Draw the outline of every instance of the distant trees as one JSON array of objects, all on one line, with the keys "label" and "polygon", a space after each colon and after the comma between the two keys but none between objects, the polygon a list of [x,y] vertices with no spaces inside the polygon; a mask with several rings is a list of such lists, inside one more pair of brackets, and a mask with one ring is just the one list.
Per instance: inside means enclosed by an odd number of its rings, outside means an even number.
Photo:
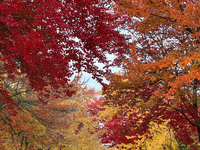
[{"label": "distant trees", "polygon": [[[15,115],[11,115],[6,107],[3,108],[0,114],[1,118],[0,123],[0,132],[1,148],[6,150],[7,149],[11,149],[16,150],[21,149],[30,150],[28,149],[57,150],[64,149],[68,150],[75,149],[89,149],[91,150],[96,149],[103,150],[108,148],[103,146],[98,138],[102,132],[95,132],[99,125],[95,122],[93,117],[89,115],[86,108],[89,103],[94,97],[95,91],[92,89],[83,88],[84,84],[80,82],[77,77],[73,82],[73,86],[69,89],[77,93],[70,97],[66,97],[64,93],[62,87],[58,89],[60,93],[57,97],[52,93],[49,95],[51,96],[44,100],[49,104],[42,104],[38,99],[38,92],[22,92],[16,96],[12,98],[17,102],[21,109]],[[10,88],[13,89],[10,95],[14,95],[14,93],[26,90],[22,86],[22,84],[18,84],[18,89],[13,90],[17,85],[16,83],[10,83]],[[18,80],[19,82],[22,78]]]}]

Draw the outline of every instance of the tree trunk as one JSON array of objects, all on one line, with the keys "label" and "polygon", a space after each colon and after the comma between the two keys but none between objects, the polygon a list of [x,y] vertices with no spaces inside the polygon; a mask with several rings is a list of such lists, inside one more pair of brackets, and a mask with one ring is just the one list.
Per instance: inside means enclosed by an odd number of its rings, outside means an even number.
[{"label": "tree trunk", "polygon": [[193,84],[193,93],[192,98],[194,107],[196,112],[194,112],[195,114],[194,113],[195,118],[195,122],[197,127],[198,136],[198,140],[199,142],[197,143],[200,143],[200,119],[198,118],[199,114],[197,108],[198,108],[197,103],[197,80],[195,77]]},{"label": "tree trunk", "polygon": [[200,144],[200,119],[195,119],[195,122],[197,126],[198,136],[198,140]]}]

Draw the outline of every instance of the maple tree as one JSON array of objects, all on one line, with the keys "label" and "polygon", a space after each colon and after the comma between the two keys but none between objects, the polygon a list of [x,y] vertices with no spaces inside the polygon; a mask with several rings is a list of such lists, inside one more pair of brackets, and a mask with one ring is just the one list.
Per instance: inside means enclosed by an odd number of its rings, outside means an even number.
[{"label": "maple tree", "polygon": [[[167,0],[160,1],[156,0],[141,0],[137,1],[121,0],[116,0],[114,6],[116,10],[122,13],[126,13],[133,21],[127,20],[128,24],[124,24],[124,29],[133,36],[131,50],[132,55],[130,59],[124,60],[124,72],[121,74],[111,74],[106,77],[110,82],[109,87],[103,91],[108,101],[112,105],[117,105],[122,106],[127,105],[130,107],[138,107],[146,116],[141,125],[140,123],[141,132],[147,131],[148,125],[151,121],[155,121],[159,124],[164,119],[170,119],[169,123],[172,127],[175,135],[180,141],[184,141],[189,144],[191,144],[195,141],[191,138],[191,133],[192,133],[198,136],[198,140],[200,140],[199,109],[199,83],[200,79],[199,72],[199,63],[200,57],[199,53],[200,41],[200,23],[199,19],[200,15],[200,5],[199,1],[193,0],[179,0],[175,1]],[[149,110],[149,114],[145,114],[145,110]]]},{"label": "maple tree", "polygon": [[[12,1],[0,1],[0,49],[1,75],[7,75],[7,78],[14,80],[18,75],[23,74],[29,80],[29,84],[31,88],[42,93],[42,95],[44,90],[47,97],[48,95],[47,86],[51,86],[56,90],[61,86],[65,87],[65,93],[70,97],[73,93],[68,90],[69,83],[69,79],[75,71],[79,72],[84,71],[92,74],[95,79],[102,84],[102,77],[105,72],[109,72],[109,67],[112,66],[119,65],[124,55],[128,53],[128,45],[125,36],[120,33],[117,28],[123,18],[117,13],[111,10],[109,6],[105,1],[93,0],[89,1],[85,0],[72,0],[68,1],[58,0],[43,1],[37,0],[32,1],[28,0],[16,0]],[[117,57],[112,61],[107,59],[106,54],[112,54]],[[6,100],[1,99],[1,102],[12,103],[16,105],[8,96]],[[99,68],[96,63],[97,61],[105,65],[104,69]],[[1,76],[1,81],[3,81],[5,77]],[[40,100],[42,101],[42,96],[40,96]]]},{"label": "maple tree", "polygon": [[[104,98],[100,98],[91,103],[90,108],[91,113],[99,122],[104,124],[103,128],[104,132],[101,136],[101,142],[110,146],[111,147],[116,147],[119,149],[154,149],[159,147],[162,149],[168,148],[171,149],[196,149],[197,147],[195,143],[198,141],[198,138],[191,133],[197,133],[196,128],[187,121],[185,117],[181,115],[178,111],[173,110],[169,110],[169,108],[164,105],[159,105],[153,109],[143,112],[137,108],[127,104],[122,106],[118,105],[114,105]],[[186,140],[189,145],[188,147],[185,143]]]}]

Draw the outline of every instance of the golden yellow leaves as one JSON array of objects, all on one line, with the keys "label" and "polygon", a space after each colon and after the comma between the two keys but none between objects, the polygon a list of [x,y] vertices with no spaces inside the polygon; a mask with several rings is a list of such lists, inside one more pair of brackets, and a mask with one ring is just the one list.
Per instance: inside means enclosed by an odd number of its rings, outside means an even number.
[{"label": "golden yellow leaves", "polygon": [[105,110],[97,112],[100,113],[100,116],[97,117],[97,119],[103,119],[107,118],[106,121],[106,122],[110,120],[109,119],[116,115],[118,111],[120,108],[121,107],[115,106],[108,106],[106,105],[100,108],[102,108]]},{"label": "golden yellow leaves", "polygon": [[[154,122],[150,122],[150,127],[149,132],[151,133],[147,133],[141,136],[140,135],[132,136],[127,136],[126,135],[127,139],[131,139],[136,137],[140,140],[137,140],[136,144],[132,145],[134,144],[129,143],[125,144],[123,143],[117,146],[120,148],[139,150],[163,150],[163,149],[168,147],[169,149],[174,150],[178,149],[178,145],[179,146],[176,140],[172,130],[171,128],[167,126],[167,124],[169,121],[170,120],[166,120],[165,122],[161,124],[157,124]],[[152,137],[151,139],[147,139],[146,137],[147,135]]]},{"label": "golden yellow leaves", "polygon": [[122,82],[126,83],[127,81],[128,83],[129,79],[122,79]]},{"label": "golden yellow leaves", "polygon": [[167,122],[169,121],[165,121],[164,123],[159,125],[153,122],[150,123],[151,126],[150,131],[151,136],[152,134],[152,139],[149,139],[145,141],[145,146],[142,147],[144,148],[148,148],[148,150],[153,150],[158,149],[162,150],[164,146],[165,147],[171,147],[172,150],[174,150],[178,148],[178,144],[172,131],[168,126],[167,128]]}]

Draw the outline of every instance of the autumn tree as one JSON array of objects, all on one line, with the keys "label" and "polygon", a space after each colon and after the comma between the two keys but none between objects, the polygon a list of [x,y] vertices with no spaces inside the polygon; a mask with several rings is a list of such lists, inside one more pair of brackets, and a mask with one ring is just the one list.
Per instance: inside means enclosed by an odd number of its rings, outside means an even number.
[{"label": "autumn tree", "polygon": [[[1,145],[1,149],[17,149],[15,150],[22,149],[26,150],[30,149],[37,150],[39,149],[44,150],[57,150],[64,149],[62,150],[81,149],[95,149],[104,150],[108,148],[102,145],[98,138],[102,132],[96,132],[96,130],[99,126],[98,122],[94,122],[94,116],[90,116],[86,108],[89,103],[95,96],[95,91],[92,89],[87,89],[84,83],[79,82],[80,77],[75,78],[73,81],[73,86],[69,89],[77,93],[68,98],[61,86],[59,89],[59,96],[55,97],[54,91],[51,91],[50,96],[44,99],[48,104],[46,105],[40,102],[38,98],[38,92],[32,91],[28,91],[24,92],[25,89],[27,89],[28,84],[24,78],[24,85],[22,83],[22,79],[18,77],[18,81],[21,81],[20,83],[11,83],[7,81],[8,88],[10,88],[5,91],[10,91],[10,95],[13,100],[20,106],[21,110],[18,110],[17,114],[11,115],[8,108],[4,106],[0,114],[1,119],[0,122]],[[19,93],[16,95],[17,91]]]},{"label": "autumn tree", "polygon": [[[113,105],[104,99],[96,100],[92,105],[93,114],[98,121],[104,124],[103,129],[105,132],[101,135],[102,143],[110,146],[111,147],[115,147],[129,149],[146,149],[144,148],[150,149],[156,146],[164,149],[165,147],[183,150],[181,147],[186,146],[185,141],[190,144],[190,148],[195,149],[197,148],[195,144],[198,140],[196,136],[197,132],[195,127],[190,124],[183,115],[181,115],[178,111],[174,110],[170,110],[167,106],[163,105],[159,105],[153,108],[148,111],[143,112],[135,106],[134,107],[129,104],[118,106]],[[160,138],[161,139],[157,141],[155,140]],[[172,140],[173,143],[168,142]],[[159,132],[159,134],[155,133]]]},{"label": "autumn tree", "polygon": [[[42,139],[39,135],[43,135],[43,129],[41,125],[37,120],[33,118],[33,116],[30,111],[30,109],[37,106],[42,103],[38,99],[38,97],[35,101],[31,101],[27,99],[26,98],[26,94],[31,91],[31,89],[28,85],[27,79],[22,76],[18,76],[15,81],[14,81],[10,79],[6,78],[6,75],[4,75],[4,80],[1,82],[2,86],[2,99],[7,100],[5,103],[1,102],[0,122],[1,144],[1,149],[36,149],[37,147],[35,143],[39,138]],[[8,101],[9,99],[13,101]]]},{"label": "autumn tree", "polygon": [[[62,1],[64,0],[54,1],[56,0],[44,1],[36,0],[32,1],[28,0],[18,0],[14,1],[0,1],[0,53],[1,75],[7,74],[7,78],[14,80],[17,75],[24,74],[28,79],[31,88],[37,91],[45,91],[47,86],[49,85],[56,90],[61,86],[66,87],[65,92],[69,97],[72,93],[68,90],[69,82],[69,78],[73,75],[74,71],[79,72],[84,71],[92,74],[92,75],[98,82],[102,83],[102,77],[105,72],[109,72],[109,66],[114,66],[119,65],[124,55],[128,53],[127,49],[128,47],[125,36],[119,33],[117,29],[123,17],[111,10],[109,6],[105,1],[93,0],[92,1],[78,0]],[[106,54],[112,54],[117,57],[113,61],[107,59]],[[99,68],[96,61],[105,65],[104,69]],[[3,81],[5,77],[1,76],[1,81]],[[6,99],[11,103],[12,99]],[[6,100],[1,99],[4,104]]]},{"label": "autumn tree", "polygon": [[[165,125],[168,123],[166,122],[162,124],[159,124],[152,122],[150,124],[149,132],[143,135],[136,135],[140,137],[139,138],[136,142],[135,144],[129,143],[125,144],[123,143],[118,145],[118,147],[126,149],[131,149],[144,150],[148,149],[149,150],[157,149],[162,150],[179,150],[177,149],[183,150],[183,146],[185,150],[186,149],[188,148],[187,146],[176,141],[176,140],[171,129]],[[128,139],[130,140],[133,138],[135,138],[135,136],[127,136],[127,141]]]},{"label": "autumn tree", "polygon": [[132,55],[130,59],[124,60],[124,71],[120,74],[112,74],[107,77],[110,82],[109,87],[104,91],[110,104],[122,106],[127,105],[131,107],[137,106],[143,113],[147,110],[151,112],[141,126],[143,128],[147,127],[151,120],[159,120],[159,118],[170,119],[170,123],[174,129],[175,134],[177,138],[190,144],[194,141],[190,137],[190,132],[195,133],[195,129],[198,134],[198,138],[200,141],[199,108],[199,83],[200,79],[199,72],[199,61],[200,57],[199,53],[200,41],[200,22],[199,18],[200,14],[199,9],[200,5],[199,1],[191,0],[180,0],[176,1],[166,0],[167,1],[149,0],[132,1],[126,0],[116,0],[114,4],[115,10],[128,15],[132,21],[128,20],[128,24],[124,24],[123,28],[133,36],[131,48]]}]

